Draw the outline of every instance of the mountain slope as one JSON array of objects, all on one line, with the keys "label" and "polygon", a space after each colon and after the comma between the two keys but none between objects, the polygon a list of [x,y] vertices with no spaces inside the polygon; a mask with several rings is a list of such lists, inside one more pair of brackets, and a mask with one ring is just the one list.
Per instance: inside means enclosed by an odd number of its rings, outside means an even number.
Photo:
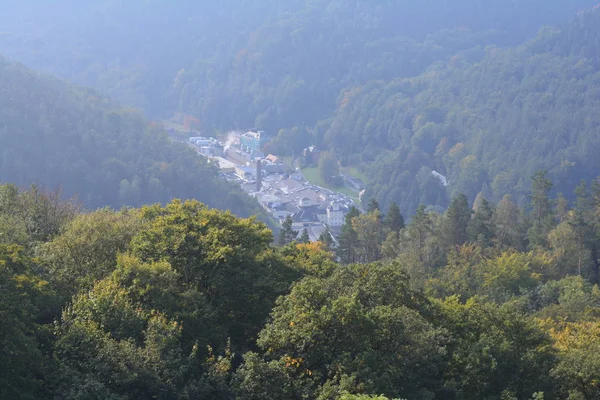
[{"label": "mountain slope", "polygon": [[[558,190],[571,194],[575,181],[595,175],[595,102],[593,70],[597,27],[586,13],[558,30],[546,29],[525,45],[543,25],[560,25],[598,0],[502,0],[453,2],[442,0],[392,2],[388,1],[295,0],[286,2],[251,0],[215,2],[180,1],[176,6],[155,0],[145,1],[102,0],[93,4],[62,0],[47,6],[26,0],[10,7],[0,17],[4,31],[0,38],[0,49],[20,60],[73,81],[87,84],[126,103],[138,105],[151,113],[165,115],[177,110],[193,114],[202,120],[202,129],[209,132],[256,127],[274,135],[282,131],[272,150],[282,155],[297,154],[310,143],[338,154],[342,164],[360,168],[369,178],[367,197],[374,196],[385,205],[396,200],[405,213],[412,213],[419,203],[446,206],[451,195],[464,191],[471,199],[480,191],[493,200],[510,190],[524,205],[529,176],[538,168],[549,168]],[[442,187],[433,170],[449,176],[450,188]]]},{"label": "mountain slope", "polygon": [[[559,29],[545,29],[534,39],[519,47],[506,49],[495,47],[482,48],[460,53],[446,63],[439,63],[418,77],[366,84],[347,91],[324,135],[330,147],[338,149],[346,161],[363,164],[373,179],[369,192],[384,203],[393,200],[401,202],[406,210],[414,209],[420,202],[445,206],[448,195],[462,192],[473,198],[480,190],[489,198],[498,202],[504,193],[518,194],[522,204],[527,202],[526,195],[530,176],[538,169],[548,169],[558,192],[571,193],[581,179],[591,180],[598,174],[600,163],[597,156],[600,146],[600,119],[597,112],[600,106],[600,52],[600,12],[591,10]],[[449,193],[431,173],[434,169],[448,176],[450,183]]]},{"label": "mountain slope", "polygon": [[258,213],[258,206],[242,193],[240,189],[220,180],[217,171],[204,160],[184,145],[172,142],[163,131],[148,124],[137,111],[123,109],[91,91],[72,87],[58,80],[39,75],[21,66],[0,58],[0,177],[0,181],[24,185],[37,182],[50,186],[61,185],[66,195],[77,194],[87,207],[94,208],[104,206],[116,207],[168,201],[174,197],[199,199],[211,206],[230,210],[242,215]]},{"label": "mountain slope", "polygon": [[141,107],[153,114],[162,114],[177,110],[194,113],[204,122],[204,128],[225,130],[253,125],[271,132],[296,126],[310,126],[329,116],[341,89],[379,79],[391,79],[419,74],[431,63],[477,45],[515,45],[534,35],[541,26],[564,21],[581,9],[595,4],[595,0],[522,0],[518,1],[490,0],[483,3],[477,0],[389,1],[296,0],[281,2],[270,0],[244,0],[215,2],[183,0],[173,4],[155,0],[143,1],[104,0],[96,2],[76,2],[72,0],[59,0],[46,4],[31,0],[24,0],[8,6],[0,17],[0,51],[36,69],[94,88],[123,102]]}]

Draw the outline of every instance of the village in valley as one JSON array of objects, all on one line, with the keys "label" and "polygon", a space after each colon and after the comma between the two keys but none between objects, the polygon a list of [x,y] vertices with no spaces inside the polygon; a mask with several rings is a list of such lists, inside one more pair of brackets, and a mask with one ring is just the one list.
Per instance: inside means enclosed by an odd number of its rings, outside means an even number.
[{"label": "village in valley", "polygon": [[[281,225],[289,215],[293,221],[292,228],[298,235],[307,234],[311,241],[317,241],[324,234],[330,234],[333,240],[339,235],[346,216],[352,206],[359,207],[350,196],[310,183],[303,174],[301,168],[318,166],[321,152],[314,146],[306,148],[299,157],[287,162],[282,158],[273,154],[263,154],[262,150],[269,139],[264,131],[249,131],[244,133],[230,132],[224,140],[219,140],[212,137],[196,136],[190,137],[187,143],[200,155],[209,159],[217,165],[223,178],[238,183],[246,193],[255,198],[264,209]],[[361,180],[348,176],[343,176],[345,185],[355,191],[358,197],[364,188]],[[175,125],[165,125],[169,134],[182,133]],[[185,131],[191,132],[187,125]]]}]

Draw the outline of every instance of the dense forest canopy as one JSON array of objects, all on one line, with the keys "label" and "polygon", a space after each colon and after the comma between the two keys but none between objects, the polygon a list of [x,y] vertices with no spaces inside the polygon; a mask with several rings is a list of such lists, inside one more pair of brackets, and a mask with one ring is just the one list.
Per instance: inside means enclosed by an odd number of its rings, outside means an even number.
[{"label": "dense forest canopy", "polygon": [[[369,178],[368,197],[375,197],[385,204],[396,201],[407,214],[422,203],[447,207],[450,196],[462,191],[472,200],[480,190],[496,201],[510,187],[521,205],[529,177],[537,167],[547,168],[556,182],[557,190],[571,193],[577,180],[593,167],[590,158],[595,144],[593,122],[585,118],[595,106],[593,67],[596,59],[597,17],[584,11],[595,4],[595,0],[446,1],[372,1],[298,0],[282,2],[267,0],[176,2],[107,0],[89,3],[62,0],[50,3],[24,1],[13,4],[1,16],[0,51],[35,68],[92,87],[123,102],[145,109],[152,116],[165,117],[178,110],[198,116],[206,133],[255,127],[283,137],[273,151],[297,153],[311,143],[334,152],[343,165],[358,168]],[[450,184],[446,189],[431,174],[432,169],[448,176]],[[290,131],[301,133],[290,140]]]},{"label": "dense forest canopy", "polygon": [[77,196],[85,206],[93,209],[105,206],[119,208],[124,205],[135,206],[159,202],[166,203],[174,197],[199,199],[213,206],[231,210],[245,217],[259,212],[258,205],[237,188],[221,179],[215,167],[186,146],[172,141],[163,130],[148,123],[138,110],[122,108],[92,91],[71,86],[61,81],[37,74],[20,65],[0,59],[0,181],[13,183],[23,187],[35,182],[50,187],[60,186],[65,197]]},{"label": "dense forest canopy", "polygon": [[[153,112],[167,112],[178,106],[196,112],[209,127],[228,129],[236,122],[246,126],[262,115],[263,127],[271,130],[294,126],[288,115],[280,115],[285,102],[318,103],[331,112],[336,97],[344,86],[417,74],[433,62],[451,56],[459,50],[487,44],[510,45],[518,44],[535,34],[541,26],[560,22],[595,3],[590,0],[551,1],[527,0],[510,2],[495,0],[484,3],[472,0],[457,3],[445,0],[392,2],[388,1],[364,1],[298,0],[282,2],[258,0],[212,2],[182,1],[172,4],[156,1],[136,1],[108,0],[90,3],[60,0],[50,4],[27,0],[10,6],[0,17],[3,28],[0,49],[6,54],[33,67],[92,87]],[[294,113],[311,118],[300,120],[304,124],[314,124],[322,117],[317,110],[296,109]],[[214,109],[208,106],[217,101],[233,102],[235,111]],[[183,80],[179,73],[182,69],[187,73]],[[324,99],[306,97],[323,94]],[[225,119],[240,113],[236,119]],[[300,84],[298,91],[289,91]],[[171,87],[177,81],[179,87]]]},{"label": "dense forest canopy", "polygon": [[262,223],[209,208],[198,202],[174,200],[169,204],[82,213],[78,204],[34,187],[23,191],[11,184],[0,187],[0,399],[162,399],[166,400],[327,399],[335,400],[394,399],[596,399],[600,394],[600,289],[600,178],[590,187],[581,182],[576,191],[577,202],[570,207],[563,198],[550,198],[551,182],[542,170],[531,179],[531,213],[517,206],[508,194],[496,205],[480,196],[472,206],[461,193],[443,214],[420,207],[407,225],[394,204],[384,214],[375,200],[366,214],[354,209],[347,219],[339,246],[333,254],[330,241],[303,243],[293,241],[274,248],[272,232]]},{"label": "dense forest canopy", "polygon": [[600,43],[600,12],[584,14],[560,29],[545,29],[534,39],[514,49],[487,47],[460,53],[447,62],[435,64],[419,77],[367,84],[348,92],[324,137],[349,158],[359,154],[376,183],[370,188],[371,194],[383,202],[397,201],[414,208],[420,203],[445,205],[446,189],[430,174],[433,169],[445,175],[450,180],[449,194],[464,193],[473,200],[479,192],[498,202],[506,192],[512,192],[520,204],[525,204],[528,179],[537,169],[546,168],[554,179],[557,192],[572,193],[580,178],[591,181],[600,166],[596,154],[600,145],[596,112],[599,105],[597,69],[600,61],[597,50]]}]

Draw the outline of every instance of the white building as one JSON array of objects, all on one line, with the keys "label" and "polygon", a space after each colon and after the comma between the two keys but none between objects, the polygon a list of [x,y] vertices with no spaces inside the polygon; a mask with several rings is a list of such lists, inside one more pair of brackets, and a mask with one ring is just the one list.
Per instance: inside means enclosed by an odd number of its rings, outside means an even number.
[{"label": "white building", "polygon": [[345,217],[348,212],[348,207],[344,203],[337,201],[333,201],[328,205],[327,210],[327,225],[334,227],[339,227],[343,225],[345,221]]},{"label": "white building", "polygon": [[298,206],[303,208],[310,207],[312,204],[310,199],[306,197],[301,197],[303,198],[298,199]]}]

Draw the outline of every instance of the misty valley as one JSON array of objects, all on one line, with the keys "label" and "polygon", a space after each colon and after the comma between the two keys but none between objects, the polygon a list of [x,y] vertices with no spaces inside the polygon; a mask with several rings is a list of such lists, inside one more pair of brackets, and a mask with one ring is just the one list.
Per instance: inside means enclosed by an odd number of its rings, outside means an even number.
[{"label": "misty valley", "polygon": [[285,0],[160,1],[148,0],[51,1],[6,1],[0,7],[0,399],[81,400],[260,400],[264,399],[367,400],[435,399],[454,400],[600,400],[600,9],[596,0],[427,0]]}]

